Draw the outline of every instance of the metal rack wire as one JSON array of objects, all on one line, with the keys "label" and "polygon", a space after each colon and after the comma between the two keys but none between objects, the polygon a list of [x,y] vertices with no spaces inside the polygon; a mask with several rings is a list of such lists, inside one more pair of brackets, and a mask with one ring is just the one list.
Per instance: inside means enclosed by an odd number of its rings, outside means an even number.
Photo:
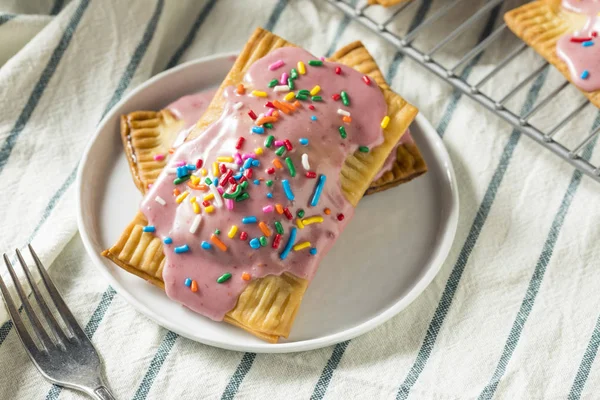
[{"label": "metal rack wire", "polygon": [[[565,81],[540,100],[531,108],[520,114],[512,111],[506,107],[507,102],[538,77],[548,68],[549,64],[545,62],[517,84],[501,98],[497,99],[480,91],[482,86],[492,78],[498,75],[517,57],[527,49],[527,45],[521,43],[505,55],[489,72],[474,83],[470,83],[461,76],[460,72],[465,66],[488,48],[505,33],[512,34],[505,24],[501,24],[471,48],[453,65],[445,65],[435,57],[441,50],[446,48],[457,38],[496,7],[501,6],[504,0],[489,0],[432,47],[426,51],[418,49],[413,43],[427,28],[432,26],[455,7],[466,0],[450,0],[429,16],[403,34],[396,33],[391,27],[415,1],[405,3],[395,8],[384,11],[380,6],[372,6],[364,3],[354,6],[347,0],[326,0],[342,11],[349,17],[368,28],[396,47],[400,53],[410,58],[486,108],[541,145],[566,161],[596,181],[600,183],[600,166],[594,165],[582,157],[583,150],[600,132],[600,127],[596,128],[580,142],[571,146],[555,141],[555,135],[586,108],[590,103],[583,97],[576,107],[551,127],[541,130],[532,124],[531,119],[547,106],[569,86],[569,82]],[[369,10],[378,8],[379,18],[372,17]]]}]

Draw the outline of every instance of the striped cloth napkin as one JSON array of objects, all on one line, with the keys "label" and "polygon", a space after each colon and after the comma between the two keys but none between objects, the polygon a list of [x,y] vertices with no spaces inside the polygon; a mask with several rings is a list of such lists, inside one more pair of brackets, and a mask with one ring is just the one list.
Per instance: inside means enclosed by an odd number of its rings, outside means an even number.
[{"label": "striped cloth napkin", "polygon": [[[108,381],[119,399],[222,398],[273,399],[491,399],[598,399],[600,391],[600,361],[595,360],[600,340],[600,223],[600,208],[593,206],[600,186],[580,173],[395,51],[393,47],[321,0],[305,1],[279,0],[252,1],[230,0],[176,1],[154,0],[42,0],[35,2],[0,0],[0,175],[4,194],[0,198],[0,242],[4,251],[33,242],[69,304],[104,359]],[[329,54],[340,45],[359,39],[365,42],[395,90],[417,105],[441,135],[452,157],[459,182],[461,208],[459,227],[454,246],[439,275],[422,295],[395,318],[366,335],[327,348],[303,353],[274,355],[230,352],[192,342],[164,329],[139,314],[100,277],[84,250],[76,229],[74,176],[83,149],[103,115],[127,92],[160,71],[198,57],[239,50],[255,27],[261,25],[317,54]],[[79,394],[47,384],[30,362],[9,322],[0,326],[0,399],[83,398]],[[455,52],[443,49],[435,56],[450,64],[481,39],[482,35],[502,23],[502,12],[523,2],[508,0],[454,41]],[[557,72],[549,68],[510,100],[511,108],[525,113],[563,82]],[[508,34],[468,64],[462,76],[476,80],[492,70],[517,40]],[[491,80],[485,90],[499,97],[530,72],[526,68],[539,64],[539,58],[529,50],[507,67],[509,72]],[[438,23],[414,45],[430,47],[486,0],[463,1],[447,14],[448,23]],[[600,122],[591,106],[556,137],[573,147]],[[415,0],[397,25],[399,30],[414,26],[450,2],[446,0]],[[549,126],[582,98],[569,87],[538,118]],[[583,156],[599,162],[594,140],[586,148]]]}]

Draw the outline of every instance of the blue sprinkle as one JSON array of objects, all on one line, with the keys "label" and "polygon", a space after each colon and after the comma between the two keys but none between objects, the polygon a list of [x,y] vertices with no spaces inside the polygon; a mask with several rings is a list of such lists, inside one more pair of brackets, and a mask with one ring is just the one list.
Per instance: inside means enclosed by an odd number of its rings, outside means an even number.
[{"label": "blue sprinkle", "polygon": [[304,138],[299,139],[299,141],[300,144],[305,146],[309,144],[309,143],[308,139]]},{"label": "blue sprinkle", "polygon": [[206,250],[210,250],[212,247],[212,245],[206,241],[202,241],[201,246],[202,248]]},{"label": "blue sprinkle", "polygon": [[291,201],[293,201],[295,197],[292,191],[288,180],[282,180],[282,184],[286,197]]},{"label": "blue sprinkle", "polygon": [[172,242],[172,238],[171,238],[167,236],[167,238],[166,236],[163,240],[163,243],[169,245],[167,244],[172,244],[173,240]]},{"label": "blue sprinkle", "polygon": [[251,167],[253,160],[252,158],[247,158],[244,163],[243,166],[243,168],[247,169]]},{"label": "blue sprinkle", "polygon": [[242,176],[243,176],[241,172],[234,174],[233,176],[235,180],[240,180]]},{"label": "blue sprinkle", "polygon": [[188,169],[184,166],[179,166],[181,167],[177,167],[177,177],[180,178],[188,175]]},{"label": "blue sprinkle", "polygon": [[256,167],[260,166],[260,161],[258,160],[252,160],[252,166]]},{"label": "blue sprinkle", "polygon": [[296,235],[297,231],[296,227],[292,227],[290,231],[290,235],[284,249],[280,254],[280,259],[283,260],[287,257],[291,250],[296,239]]},{"label": "blue sprinkle", "polygon": [[311,120],[314,121],[318,120],[317,119],[317,117],[313,115],[312,117],[311,115]]},{"label": "blue sprinkle", "polygon": [[590,75],[588,70],[584,70],[581,75],[581,79],[587,79],[589,76]]},{"label": "blue sprinkle", "polygon": [[590,40],[590,41],[583,42],[582,45],[584,47],[589,47],[594,45],[594,42]]},{"label": "blue sprinkle", "polygon": [[261,127],[256,126],[252,127],[252,132],[258,134],[263,134],[264,132],[264,128],[262,127]]},{"label": "blue sprinkle", "polygon": [[242,223],[245,224],[250,224],[257,223],[257,217],[255,216],[247,216],[242,218]]},{"label": "blue sprinkle", "polygon": [[259,185],[260,183],[261,182],[257,179],[253,180],[253,182],[255,185]]},{"label": "blue sprinkle", "polygon": [[250,248],[256,249],[260,248],[260,242],[258,238],[254,238],[249,241]]},{"label": "blue sprinkle", "polygon": [[188,287],[190,287],[192,282],[193,281],[189,278],[186,278],[184,282],[184,285]]},{"label": "blue sprinkle", "polygon": [[155,227],[151,225],[150,225],[143,227],[143,232],[155,232]]},{"label": "blue sprinkle", "polygon": [[273,194],[270,192],[268,192],[266,196],[267,196],[267,198],[271,199],[273,198]]},{"label": "blue sprinkle", "polygon": [[218,178],[214,178],[213,183],[215,187],[218,187],[218,182],[219,182]]},{"label": "blue sprinkle", "polygon": [[313,247],[311,249],[310,247],[309,253],[312,255],[316,255],[317,253],[317,248]]},{"label": "blue sprinkle", "polygon": [[188,170],[192,171],[196,170],[196,166],[192,164],[187,164],[186,167]]},{"label": "blue sprinkle", "polygon": [[189,251],[189,247],[186,243],[185,245],[177,247],[174,248],[175,253],[179,254],[180,253],[184,253]]},{"label": "blue sprinkle", "polygon": [[322,174],[319,177],[318,183],[317,183],[313,197],[310,204],[314,208],[318,203],[324,185],[326,180],[326,176]]}]

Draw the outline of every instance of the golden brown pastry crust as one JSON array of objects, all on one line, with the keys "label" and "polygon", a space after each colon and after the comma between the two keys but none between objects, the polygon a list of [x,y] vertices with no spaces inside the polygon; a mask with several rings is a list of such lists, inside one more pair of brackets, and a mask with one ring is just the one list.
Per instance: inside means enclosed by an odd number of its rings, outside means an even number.
[{"label": "golden brown pastry crust", "polygon": [[[567,65],[558,55],[556,49],[558,40],[562,35],[581,29],[585,23],[585,17],[562,9],[560,0],[537,0],[507,12],[504,17],[507,26],[520,38],[560,71],[566,79],[573,83]],[[588,92],[579,89],[596,107],[600,107],[600,91]]]},{"label": "golden brown pastry crust", "polygon": [[[288,337],[294,319],[305,291],[309,282],[284,272],[281,276],[269,276],[252,281],[240,296],[234,309],[227,313],[225,321],[240,327],[268,342],[276,342],[280,336]],[[380,169],[390,152],[417,114],[417,109],[389,90],[386,83],[382,90],[387,103],[390,122],[384,133],[384,143],[368,153],[359,153],[348,157],[341,174],[342,189],[347,199],[355,206],[368,188],[368,184]],[[102,254],[126,270],[164,288],[162,281],[162,268],[164,260],[160,239],[139,230],[148,223],[142,213],[138,212],[135,219],[127,228],[116,244]],[[226,87],[241,82],[246,70],[257,60],[276,48],[293,45],[267,31],[259,28],[255,31],[224,81],[207,110],[187,139],[197,137],[207,127],[220,117],[225,102],[221,91]],[[374,71],[378,71],[366,49],[361,45],[353,44],[344,48],[342,53],[338,54],[339,61],[353,67],[357,66]],[[383,80],[382,76],[373,78]]]}]

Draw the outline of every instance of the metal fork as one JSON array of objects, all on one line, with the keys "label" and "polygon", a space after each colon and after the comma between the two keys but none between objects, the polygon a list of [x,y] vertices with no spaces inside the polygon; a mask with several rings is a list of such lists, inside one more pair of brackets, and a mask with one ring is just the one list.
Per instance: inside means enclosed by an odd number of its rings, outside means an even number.
[{"label": "metal fork", "polygon": [[66,327],[66,333],[55,319],[34,280],[32,275],[19,250],[16,250],[17,257],[25,273],[30,286],[51,332],[50,336],[35,313],[6,253],[3,257],[26,313],[30,320],[32,329],[39,341],[38,346],[29,334],[5,284],[0,273],[0,289],[17,333],[31,359],[43,376],[52,383],[84,392],[93,397],[100,400],[115,400],[104,382],[102,374],[102,363],[93,345],[68,308],[32,247],[28,245],[29,249],[47,290]]}]

